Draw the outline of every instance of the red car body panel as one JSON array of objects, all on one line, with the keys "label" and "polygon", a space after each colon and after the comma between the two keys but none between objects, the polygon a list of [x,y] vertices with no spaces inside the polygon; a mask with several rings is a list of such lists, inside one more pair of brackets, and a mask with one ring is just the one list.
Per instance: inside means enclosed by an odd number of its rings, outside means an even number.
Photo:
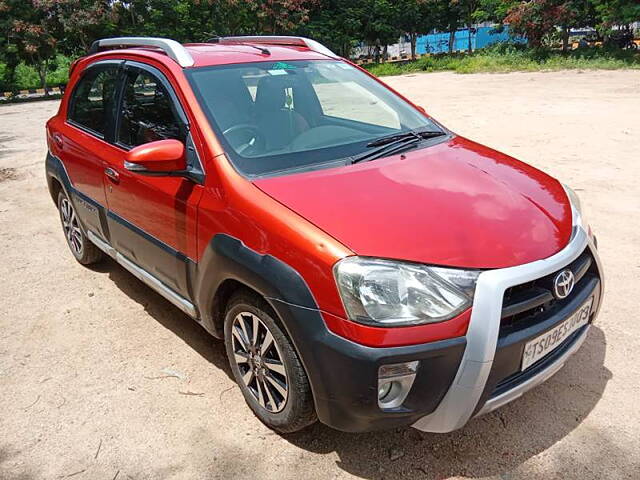
[{"label": "red car body panel", "polygon": [[430,264],[469,268],[502,268],[530,262],[551,256],[563,248],[570,238],[572,225],[571,211],[567,197],[560,183],[534,168],[493,150],[460,137],[455,137],[448,142],[404,154],[357,165],[264,179],[254,181],[260,188],[342,242],[359,255],[398,259]]},{"label": "red car body panel", "polygon": [[[182,69],[173,62],[167,62],[166,56],[151,50],[131,49],[125,51],[100,53],[78,63],[69,82],[68,91],[72,90],[86,64],[103,59],[125,59],[144,62],[159,69],[173,86],[191,125],[191,131],[206,172],[205,184],[201,187],[184,178],[139,176],[124,169],[125,151],[81,131],[66,122],[68,97],[63,100],[59,114],[50,121],[49,127],[62,135],[81,135],[92,138],[92,150],[98,158],[112,158],[111,165],[117,168],[122,183],[128,191],[126,196],[111,193],[114,212],[198,263],[214,234],[226,234],[242,239],[246,246],[260,253],[273,255],[297,270],[307,282],[319,306],[324,310],[343,316],[344,311],[333,277],[333,265],[341,258],[354,254],[350,250],[297,214],[265,194],[236,172],[227,159],[193,93]],[[183,208],[189,206],[187,215],[177,222],[160,213],[152,207],[180,209],[171,205],[169,198],[185,189],[202,190],[201,196],[191,192],[183,201]],[[307,51],[306,55],[281,55],[269,60],[324,57]],[[75,186],[79,178],[75,173],[68,172]],[[51,142],[52,153],[60,155],[59,149]],[[251,61],[247,55],[241,55],[238,61]],[[104,181],[108,188],[110,180],[105,177]],[[247,47],[233,46],[241,49],[254,50]],[[111,185],[113,191],[117,191],[119,186]],[[256,61],[256,55],[251,55],[252,61]],[[290,49],[274,48],[285,52]],[[79,190],[89,195],[81,186]]]},{"label": "red car body panel", "polygon": [[108,145],[104,141],[79,129],[68,126],[56,116],[50,122],[50,126],[55,130],[54,141],[50,141],[50,147],[54,153],[65,159],[65,167],[70,177],[78,189],[99,203],[106,205],[104,182],[105,154],[109,152]]},{"label": "red car body panel", "polygon": [[354,253],[330,236],[261,191],[236,172],[224,155],[216,157],[209,165],[211,169],[218,173],[211,178],[207,177],[207,184],[204,195],[199,205],[198,232],[198,243],[202,252],[215,233],[224,233],[243,240],[246,246],[262,254],[269,254],[281,260],[297,270],[307,283],[321,309],[344,317],[344,310],[333,277],[332,267],[339,259]]},{"label": "red car body panel", "polygon": [[[123,168],[126,151],[83,132],[66,122],[68,95],[63,100],[58,115],[48,122],[49,144],[52,154],[64,157],[70,179],[76,188],[164,243],[198,263],[214,234],[227,234],[242,240],[250,249],[276,257],[296,270],[306,280],[330,331],[368,346],[410,345],[465,335],[471,311],[443,323],[400,328],[377,328],[348,321],[332,274],[335,262],[349,255],[370,255],[469,268],[499,268],[551,256],[568,242],[571,226],[570,206],[560,183],[535,169],[490,149],[458,137],[446,143],[368,163],[251,182],[237,172],[226,157],[181,68],[157,50],[141,48],[102,52],[79,60],[73,67],[68,89],[70,93],[87,65],[100,60],[121,59],[143,62],[160,70],[172,85],[190,123],[190,130],[206,173],[204,186],[183,178],[139,176]],[[197,67],[245,62],[328,59],[306,48],[269,46],[269,56],[243,45],[188,45]],[[109,165],[120,174],[119,184],[113,184],[102,172]],[[61,145],[51,138],[61,136]]]}]

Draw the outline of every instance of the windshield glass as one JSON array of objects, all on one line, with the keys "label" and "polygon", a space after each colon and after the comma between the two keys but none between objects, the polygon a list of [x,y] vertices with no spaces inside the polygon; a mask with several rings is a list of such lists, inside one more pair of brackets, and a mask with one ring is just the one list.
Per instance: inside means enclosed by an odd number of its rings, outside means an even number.
[{"label": "windshield glass", "polygon": [[186,71],[187,75],[200,102],[231,160],[240,171],[248,175],[265,175],[327,165],[367,150],[367,143],[382,136],[391,135],[418,128],[439,129],[436,125],[372,78],[345,62],[328,60],[309,61],[265,62],[206,67]]}]

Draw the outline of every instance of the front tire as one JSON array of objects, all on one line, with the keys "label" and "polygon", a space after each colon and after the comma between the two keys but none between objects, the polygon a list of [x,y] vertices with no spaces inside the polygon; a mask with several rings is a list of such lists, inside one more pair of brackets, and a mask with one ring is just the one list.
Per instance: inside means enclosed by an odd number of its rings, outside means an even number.
[{"label": "front tire", "polygon": [[76,213],[75,208],[63,190],[59,192],[57,204],[63,229],[67,243],[71,252],[78,262],[84,265],[89,265],[98,262],[103,259],[104,254],[86,237]]},{"label": "front tire", "polygon": [[270,428],[281,433],[290,433],[303,429],[317,420],[308,378],[291,343],[275,319],[271,309],[262,298],[249,292],[240,292],[231,298],[225,316],[225,345],[232,372],[248,405],[262,422]]}]

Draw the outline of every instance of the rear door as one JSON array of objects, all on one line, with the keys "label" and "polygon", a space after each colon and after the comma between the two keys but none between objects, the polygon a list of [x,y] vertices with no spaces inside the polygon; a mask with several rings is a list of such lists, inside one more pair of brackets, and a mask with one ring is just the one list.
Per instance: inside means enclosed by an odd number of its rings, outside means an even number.
[{"label": "rear door", "polygon": [[106,210],[106,199],[104,185],[104,171],[107,159],[112,153],[112,147],[109,143],[113,127],[116,102],[116,94],[123,60],[109,60],[95,63],[86,68],[72,92],[67,112],[66,127],[54,133],[53,138],[56,143],[71,183],[74,203],[82,222],[88,229],[107,237],[104,228],[104,214]]},{"label": "rear door", "polygon": [[189,162],[200,162],[189,132],[189,126],[186,115],[168,79],[156,69],[145,64],[126,61],[124,68],[124,77],[116,120],[114,143],[120,154],[108,161],[106,178],[107,218],[112,246],[131,261],[154,276],[164,284],[187,299],[191,297],[188,284],[189,270],[194,264],[192,259],[196,257],[196,222],[197,206],[202,193],[202,186],[192,180],[176,176],[148,176],[131,172],[124,167],[126,152],[137,146],[162,139],[178,139],[186,144]]}]

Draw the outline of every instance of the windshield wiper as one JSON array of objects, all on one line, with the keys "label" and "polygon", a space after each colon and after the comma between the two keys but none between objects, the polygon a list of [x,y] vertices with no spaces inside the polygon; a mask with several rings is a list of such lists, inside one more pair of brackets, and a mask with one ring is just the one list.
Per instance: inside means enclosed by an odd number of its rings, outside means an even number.
[{"label": "windshield wiper", "polygon": [[370,142],[365,146],[370,147],[386,145],[397,140],[416,138],[422,139],[431,138],[439,136],[445,135],[446,133],[440,130],[409,130],[411,131],[381,137]]},{"label": "windshield wiper", "polygon": [[367,151],[355,156],[349,157],[349,163],[352,164],[367,160],[372,160],[386,154],[394,153],[410,147],[426,139],[447,135],[446,132],[439,130],[412,130],[407,132],[387,136],[379,138],[368,143],[366,147],[380,147],[373,150]]}]

